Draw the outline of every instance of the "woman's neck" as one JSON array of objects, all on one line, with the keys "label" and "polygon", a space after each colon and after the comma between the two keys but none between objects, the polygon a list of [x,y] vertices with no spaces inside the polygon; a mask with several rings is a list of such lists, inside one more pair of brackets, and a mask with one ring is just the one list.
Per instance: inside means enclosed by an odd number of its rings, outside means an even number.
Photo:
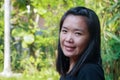
[{"label": "woman's neck", "polygon": [[75,58],[70,58],[70,65],[69,69],[67,73],[69,73],[73,68],[77,61],[77,60],[76,56]]}]

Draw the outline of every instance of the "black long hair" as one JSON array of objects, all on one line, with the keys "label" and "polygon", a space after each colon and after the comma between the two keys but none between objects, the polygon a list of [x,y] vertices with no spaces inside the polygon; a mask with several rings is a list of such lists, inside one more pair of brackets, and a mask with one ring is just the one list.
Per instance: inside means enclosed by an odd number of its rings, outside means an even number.
[{"label": "black long hair", "polygon": [[[101,42],[100,37],[100,24],[99,19],[95,12],[93,10],[83,7],[76,7],[69,9],[62,17],[60,22],[60,26],[59,33],[61,32],[61,29],[64,21],[68,15],[73,14],[71,15],[83,16],[87,17],[87,21],[86,21],[88,26],[88,30],[90,35],[90,39],[89,43],[87,47],[80,57],[75,65],[71,71],[71,75],[75,75],[82,66],[83,64],[88,63],[93,63],[101,65],[102,61],[101,62],[100,49],[101,51],[100,46]],[[56,62],[56,68],[59,73],[59,74],[64,76],[68,72],[70,64],[70,62],[69,58],[65,56],[61,48],[60,44],[60,40],[59,38],[58,45],[58,54]]]}]

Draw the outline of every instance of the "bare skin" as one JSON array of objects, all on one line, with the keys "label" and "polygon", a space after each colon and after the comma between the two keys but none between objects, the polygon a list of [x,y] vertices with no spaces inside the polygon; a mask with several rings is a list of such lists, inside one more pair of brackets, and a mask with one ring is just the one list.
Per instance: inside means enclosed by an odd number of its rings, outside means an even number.
[{"label": "bare skin", "polygon": [[90,36],[89,34],[87,25],[86,20],[87,18],[83,16],[68,15],[64,21],[62,27],[60,34],[60,44],[63,51],[64,55],[70,58],[70,67],[68,72],[71,71],[71,70],[78,59],[80,54],[82,54],[82,53],[87,46],[89,41]]}]

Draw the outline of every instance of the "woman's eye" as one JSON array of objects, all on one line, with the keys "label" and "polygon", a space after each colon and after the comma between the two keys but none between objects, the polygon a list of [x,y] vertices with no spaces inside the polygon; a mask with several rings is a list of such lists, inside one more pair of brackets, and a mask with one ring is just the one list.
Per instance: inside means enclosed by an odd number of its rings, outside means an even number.
[{"label": "woman's eye", "polygon": [[63,33],[67,33],[67,30],[62,30]]},{"label": "woman's eye", "polygon": [[78,32],[74,33],[78,36],[82,34]]}]

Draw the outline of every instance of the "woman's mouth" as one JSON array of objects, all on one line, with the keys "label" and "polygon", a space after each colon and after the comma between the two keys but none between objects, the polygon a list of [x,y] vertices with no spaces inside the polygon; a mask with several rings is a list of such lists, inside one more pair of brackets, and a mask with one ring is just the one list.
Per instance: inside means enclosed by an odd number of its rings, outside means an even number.
[{"label": "woman's mouth", "polygon": [[75,47],[69,46],[65,46],[65,50],[69,52],[71,52],[75,50]]}]

